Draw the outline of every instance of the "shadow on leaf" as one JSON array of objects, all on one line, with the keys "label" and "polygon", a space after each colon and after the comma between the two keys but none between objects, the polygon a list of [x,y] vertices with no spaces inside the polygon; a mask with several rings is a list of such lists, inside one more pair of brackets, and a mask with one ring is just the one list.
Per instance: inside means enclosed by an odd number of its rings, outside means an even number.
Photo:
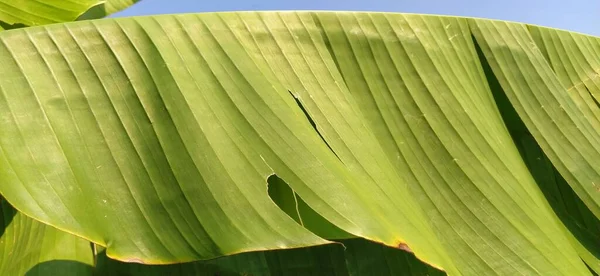
[{"label": "shadow on leaf", "polygon": [[55,275],[92,275],[93,267],[87,264],[75,261],[67,260],[53,260],[40,263],[30,269],[25,275],[28,276]]}]

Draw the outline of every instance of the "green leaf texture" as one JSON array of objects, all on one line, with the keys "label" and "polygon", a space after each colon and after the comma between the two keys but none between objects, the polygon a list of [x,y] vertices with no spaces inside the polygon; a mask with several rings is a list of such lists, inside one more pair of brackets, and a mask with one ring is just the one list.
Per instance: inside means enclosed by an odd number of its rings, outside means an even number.
[{"label": "green leaf texture", "polygon": [[600,225],[600,221],[586,206],[556,169],[535,140],[516,112],[490,68],[488,62],[483,62],[485,71],[487,76],[495,99],[511,135],[531,173],[554,210],[566,228],[565,232],[580,256],[593,271],[600,273]]},{"label": "green leaf texture", "polygon": [[[341,235],[360,237],[414,253],[417,258],[452,275],[524,274],[553,275],[589,275],[585,262],[597,260],[585,238],[573,233],[543,188],[546,180],[538,177],[518,147],[507,125],[511,124],[495,99],[489,74],[497,78],[501,92],[541,149],[572,190],[592,221],[598,218],[600,142],[593,72],[598,39],[514,23],[447,17],[377,13],[325,12],[243,12],[159,16],[81,22],[0,33],[0,130],[0,191],[12,204],[29,216],[107,247],[107,256],[124,261],[161,264],[207,259],[243,252],[324,245]],[[268,182],[275,177],[290,188],[286,196],[269,198]],[[563,39],[571,51],[550,44]],[[547,30],[561,39],[543,36]],[[554,61],[568,58],[570,63]]]},{"label": "green leaf texture", "polygon": [[0,22],[8,26],[13,25],[12,28],[20,26],[33,26],[74,21],[81,17],[86,19],[103,17],[126,8],[140,0],[37,0],[0,0]]},{"label": "green leaf texture", "polygon": [[0,275],[91,275],[93,262],[93,256],[90,243],[85,240],[43,224],[25,216],[11,207],[5,200],[1,200],[0,211],[0,219],[2,223],[0,243]]}]

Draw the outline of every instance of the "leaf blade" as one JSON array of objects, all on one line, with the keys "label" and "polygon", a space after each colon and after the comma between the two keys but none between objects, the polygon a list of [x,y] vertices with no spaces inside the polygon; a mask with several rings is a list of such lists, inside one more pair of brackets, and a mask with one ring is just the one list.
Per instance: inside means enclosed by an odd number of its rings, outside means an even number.
[{"label": "leaf blade", "polygon": [[3,176],[0,191],[26,212],[44,222],[72,231],[108,248],[108,255],[123,260],[153,263],[170,263],[203,259],[249,251],[312,246],[329,242],[300,226],[268,198],[267,178],[276,175],[285,181],[311,209],[337,227],[353,235],[414,252],[417,257],[452,274],[588,273],[517,151],[497,109],[475,49],[468,19],[372,13],[280,13],[228,13],[151,17],[84,22],[0,34],[0,62],[8,65],[1,69],[0,117]]}]

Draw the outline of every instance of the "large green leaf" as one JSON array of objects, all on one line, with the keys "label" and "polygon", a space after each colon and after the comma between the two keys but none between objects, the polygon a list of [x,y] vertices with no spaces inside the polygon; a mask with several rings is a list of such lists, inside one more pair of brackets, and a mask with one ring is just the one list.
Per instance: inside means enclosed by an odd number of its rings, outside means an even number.
[{"label": "large green leaf", "polygon": [[33,26],[64,22],[76,21],[79,18],[99,18],[126,8],[140,0],[73,0],[69,1],[59,0],[0,0],[0,22],[3,27]]},{"label": "large green leaf", "polygon": [[0,220],[2,224],[0,242],[0,275],[91,275],[93,262],[93,256],[89,242],[82,239],[40,223],[27,217],[13,209],[5,200],[1,200],[0,213]]},{"label": "large green leaf", "polygon": [[[568,228],[551,207],[514,143],[492,93],[472,36],[476,37],[486,58],[506,49],[489,42],[528,29],[523,25],[449,17],[374,13],[271,12],[267,13],[225,13],[116,19],[74,23],[0,33],[0,91],[0,192],[23,213],[107,247],[108,256],[122,260],[149,263],[169,263],[211,258],[243,252],[319,245],[346,233],[412,252],[420,259],[451,274],[540,274],[589,275],[578,254],[586,242],[566,233]],[[514,107],[557,170],[593,212],[598,195],[578,183],[595,179],[598,129],[586,115],[598,113],[596,105],[587,104],[590,111],[568,114],[586,132],[573,138],[581,143],[582,158],[554,148],[563,145],[556,131],[537,131],[537,122],[548,126],[552,118],[539,118],[531,124],[518,105]],[[529,86],[507,87],[505,73],[525,79],[534,76],[545,63],[539,47],[525,39],[507,48],[529,67],[488,61],[510,100],[532,92]],[[292,190],[288,197],[295,205],[276,203],[268,196],[267,181],[275,177]],[[566,90],[545,64],[551,87],[536,86],[535,93],[553,95]],[[575,99],[563,96],[564,104],[575,105]],[[481,28],[498,24],[509,28]],[[556,129],[570,127],[564,120]],[[289,206],[298,206],[291,216]]]}]

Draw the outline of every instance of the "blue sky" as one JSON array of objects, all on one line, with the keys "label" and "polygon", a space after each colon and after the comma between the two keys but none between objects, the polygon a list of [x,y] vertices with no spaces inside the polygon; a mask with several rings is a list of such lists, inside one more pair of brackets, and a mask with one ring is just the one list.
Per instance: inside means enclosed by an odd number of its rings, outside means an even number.
[{"label": "blue sky", "polygon": [[251,10],[354,10],[438,14],[479,17],[516,21],[570,30],[600,36],[600,1],[596,0],[282,0],[143,0],[132,7],[113,16],[126,16],[177,13],[220,11]]}]

